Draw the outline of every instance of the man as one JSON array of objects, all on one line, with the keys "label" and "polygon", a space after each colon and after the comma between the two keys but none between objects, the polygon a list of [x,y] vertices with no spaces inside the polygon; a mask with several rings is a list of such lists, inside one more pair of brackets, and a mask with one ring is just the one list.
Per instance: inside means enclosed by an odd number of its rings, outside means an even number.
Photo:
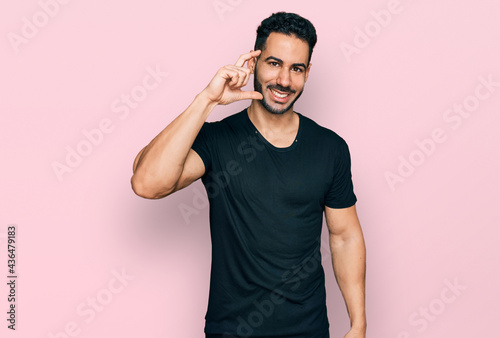
[{"label": "man", "polygon": [[[328,225],[334,272],[345,301],[352,326],[345,338],[364,338],[366,329],[365,300],[365,249],[363,236],[356,212],[348,146],[341,137],[293,110],[294,103],[301,96],[311,68],[310,60],[316,40],[316,31],[309,21],[295,14],[279,12],[264,20],[258,28],[254,51],[241,55],[235,64],[222,67],[203,91],[199,93],[189,107],[173,121],[138,154],[134,164],[132,186],[137,195],[147,198],[162,198],[183,188],[200,178],[205,186],[210,204],[210,224],[212,244],[212,261],[209,298],[205,329],[206,337],[285,337],[322,338],[329,337],[324,272],[321,265],[320,242],[323,211]],[[244,99],[252,99],[249,108],[217,122],[204,122],[217,104],[227,104]],[[242,90],[253,73],[255,92]]]}]

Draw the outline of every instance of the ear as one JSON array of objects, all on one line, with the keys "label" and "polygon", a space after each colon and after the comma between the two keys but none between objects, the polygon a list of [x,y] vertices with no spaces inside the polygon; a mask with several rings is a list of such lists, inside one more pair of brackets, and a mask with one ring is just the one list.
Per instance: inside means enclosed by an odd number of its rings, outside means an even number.
[{"label": "ear", "polygon": [[251,74],[254,74],[255,68],[255,66],[258,60],[258,57],[254,57],[248,60],[248,69],[250,69]]},{"label": "ear", "polygon": [[306,70],[305,75],[305,81],[306,83],[309,75],[309,73],[310,69],[312,65],[312,63],[309,63],[309,64]]}]

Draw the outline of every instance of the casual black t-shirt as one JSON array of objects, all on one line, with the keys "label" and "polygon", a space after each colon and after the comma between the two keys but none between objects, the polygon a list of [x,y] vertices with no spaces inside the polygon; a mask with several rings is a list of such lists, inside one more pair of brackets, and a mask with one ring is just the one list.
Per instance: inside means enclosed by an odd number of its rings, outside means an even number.
[{"label": "casual black t-shirt", "polygon": [[210,229],[212,244],[212,260],[209,297],[205,328],[206,334],[218,334],[222,337],[267,337],[322,338],[329,337],[324,272],[321,264],[320,241],[324,207],[345,208],[354,205],[356,201],[351,177],[349,148],[340,136],[299,113],[299,129],[293,144],[285,148],[275,147],[260,134],[249,118],[246,109],[220,121],[204,123],[192,147],[204,162],[205,172],[201,179],[206,188],[210,206]]}]

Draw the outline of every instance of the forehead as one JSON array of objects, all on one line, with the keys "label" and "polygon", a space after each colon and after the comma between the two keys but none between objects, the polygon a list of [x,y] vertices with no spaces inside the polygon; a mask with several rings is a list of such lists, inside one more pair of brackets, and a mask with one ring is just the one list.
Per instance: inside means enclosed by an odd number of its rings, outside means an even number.
[{"label": "forehead", "polygon": [[282,33],[272,32],[266,40],[265,48],[262,52],[260,58],[265,60],[267,57],[272,56],[280,59],[287,63],[293,64],[294,63],[301,63],[308,64],[309,52],[309,46],[307,42],[298,38],[293,35],[287,35]]}]

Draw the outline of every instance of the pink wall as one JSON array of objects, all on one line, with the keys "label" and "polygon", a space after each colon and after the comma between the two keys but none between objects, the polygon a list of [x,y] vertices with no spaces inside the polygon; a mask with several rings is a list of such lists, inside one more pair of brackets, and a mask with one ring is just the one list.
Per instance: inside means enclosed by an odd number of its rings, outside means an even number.
[{"label": "pink wall", "polygon": [[[387,338],[497,337],[497,330],[492,327],[499,317],[498,294],[499,177],[500,47],[499,2],[495,1],[280,1],[216,0],[180,1],[104,1],[22,0],[0,5],[1,38],[0,91],[0,156],[2,160],[0,180],[0,260],[3,264],[0,289],[1,337],[121,337],[202,337],[209,282],[210,246],[206,205],[192,199],[204,190],[200,181],[164,200],[150,201],[135,196],[130,187],[131,166],[136,153],[189,104],[196,93],[202,90],[219,67],[236,61],[239,55],[252,49],[258,22],[277,10],[294,11],[310,19],[317,27],[319,40],[305,92],[295,109],[341,134],[350,145],[357,205],[368,248],[367,289],[368,337]],[[343,337],[348,327],[348,319],[329,261],[325,227],[323,234],[331,337]],[[16,224],[16,333],[8,329],[7,237],[9,224]],[[209,118],[216,121],[248,105],[248,101],[217,108]],[[196,209],[187,219],[180,211],[184,205]]]}]

